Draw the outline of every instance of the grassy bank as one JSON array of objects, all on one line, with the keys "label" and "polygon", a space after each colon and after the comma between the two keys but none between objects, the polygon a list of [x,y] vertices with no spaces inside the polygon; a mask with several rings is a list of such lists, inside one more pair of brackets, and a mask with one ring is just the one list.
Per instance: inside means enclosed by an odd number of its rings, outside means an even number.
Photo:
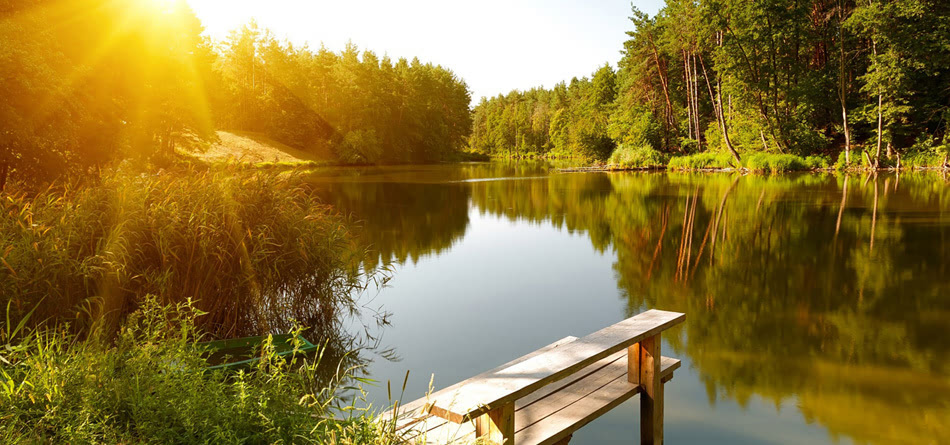
[{"label": "grassy bank", "polygon": [[686,155],[672,156],[657,151],[646,145],[632,147],[622,146],[617,148],[610,157],[607,166],[611,169],[650,169],[667,168],[671,170],[692,171],[732,169],[745,169],[758,172],[778,172],[811,170],[830,167],[827,159],[817,156],[801,157],[796,155],[756,152],[744,154],[741,158],[741,162],[736,162],[731,153],[721,152],[703,152]]},{"label": "grassy bank", "polygon": [[[662,168],[680,171],[698,171],[736,169],[742,169],[754,172],[779,172],[825,170],[866,170],[871,166],[863,152],[855,150],[851,154],[849,164],[843,151],[835,162],[825,156],[811,156],[803,157],[798,155],[760,152],[743,153],[740,162],[736,162],[732,155],[726,152],[702,152],[693,154],[672,156],[659,152],[647,146],[630,147],[622,146],[616,149],[607,162],[606,169],[615,170],[655,169]],[[903,156],[882,159],[877,168],[943,168],[946,158],[938,150],[910,150]]]},{"label": "grassy bank", "polygon": [[204,316],[189,303],[163,307],[153,298],[147,298],[139,309],[127,318],[115,340],[105,340],[94,330],[82,340],[65,329],[52,327],[16,332],[9,324],[0,337],[0,439],[5,443],[318,443],[335,444],[392,443],[391,425],[379,422],[365,410],[338,400],[340,388],[353,382],[353,369],[339,368],[321,356],[280,358],[265,346],[259,365],[249,371],[232,374],[206,370],[207,363],[194,342],[202,336],[196,325]]},{"label": "grassy bank", "polygon": [[[359,310],[357,299],[375,277],[354,266],[363,253],[351,232],[351,222],[321,202],[291,174],[258,169],[173,167],[159,173],[123,170],[104,173],[98,182],[78,187],[60,185],[41,190],[13,186],[0,197],[0,310],[5,309],[6,325],[0,336],[0,438],[7,443],[388,443],[386,432],[373,416],[340,399],[339,388],[354,381],[361,360],[349,353],[358,341],[342,327],[343,318]],[[231,375],[203,370],[207,363],[193,343],[198,340],[287,332],[306,326],[306,338],[324,345],[323,360],[287,362],[269,354],[253,372]]]}]

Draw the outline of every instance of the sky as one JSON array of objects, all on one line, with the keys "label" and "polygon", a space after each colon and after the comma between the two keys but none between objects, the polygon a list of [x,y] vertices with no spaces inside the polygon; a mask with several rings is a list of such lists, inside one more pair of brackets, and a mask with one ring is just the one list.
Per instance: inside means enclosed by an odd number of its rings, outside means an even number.
[{"label": "sky", "polygon": [[[475,103],[483,96],[492,97],[515,89],[524,90],[539,86],[550,87],[560,81],[589,75],[606,62],[616,67],[627,31],[631,30],[631,1],[627,0],[485,0],[468,1],[442,0],[334,0],[188,0],[210,35],[218,40],[226,37],[229,31],[253,19],[280,38],[317,48],[322,44],[337,52],[350,40],[362,50],[373,50],[378,56],[387,55],[394,59],[418,57],[421,61],[439,64],[450,69],[468,83]],[[648,14],[655,14],[662,5],[662,0],[634,0],[632,4]]]}]

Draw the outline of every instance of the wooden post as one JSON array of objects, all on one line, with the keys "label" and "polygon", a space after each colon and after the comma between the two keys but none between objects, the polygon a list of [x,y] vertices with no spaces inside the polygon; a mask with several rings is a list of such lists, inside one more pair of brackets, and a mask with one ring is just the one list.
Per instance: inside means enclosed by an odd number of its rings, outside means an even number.
[{"label": "wooden post", "polygon": [[480,416],[476,420],[476,438],[483,438],[502,445],[514,445],[514,403],[509,403]]},{"label": "wooden post", "polygon": [[628,381],[640,385],[641,417],[641,444],[648,445],[661,445],[663,441],[663,400],[664,396],[663,385],[660,379],[661,349],[661,338],[658,334],[628,348]]}]

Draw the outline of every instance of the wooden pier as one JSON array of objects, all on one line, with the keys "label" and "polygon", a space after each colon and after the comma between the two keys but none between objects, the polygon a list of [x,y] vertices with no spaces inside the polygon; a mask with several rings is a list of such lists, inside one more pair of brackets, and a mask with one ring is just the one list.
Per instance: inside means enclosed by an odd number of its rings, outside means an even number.
[{"label": "wooden pier", "polygon": [[397,426],[408,443],[419,444],[469,443],[480,439],[506,445],[549,444],[567,444],[575,431],[632,397],[640,393],[641,444],[663,444],[664,385],[680,365],[680,360],[661,356],[661,332],[685,320],[685,314],[656,310],[650,310],[581,338],[568,337],[510,362],[402,406],[398,406],[388,415],[397,417]]}]

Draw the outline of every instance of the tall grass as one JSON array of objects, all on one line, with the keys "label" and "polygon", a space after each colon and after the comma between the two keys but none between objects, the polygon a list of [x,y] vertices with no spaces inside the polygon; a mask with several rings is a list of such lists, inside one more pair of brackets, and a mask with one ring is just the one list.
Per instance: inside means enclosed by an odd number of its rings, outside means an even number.
[{"label": "tall grass", "polygon": [[309,358],[298,354],[286,359],[274,355],[272,345],[265,345],[260,362],[253,371],[234,374],[203,369],[208,365],[195,343],[201,332],[195,326],[201,315],[189,302],[162,307],[154,298],[145,298],[140,308],[125,320],[116,341],[103,341],[100,336],[90,335],[82,339],[59,327],[42,327],[12,340],[12,329],[0,332],[0,423],[0,439],[5,443],[322,443],[335,444],[392,443],[392,424],[376,420],[366,409],[341,403],[337,395],[343,386],[352,381],[352,369],[339,368],[321,355]]},{"label": "tall grass", "polygon": [[607,162],[610,167],[624,169],[635,169],[664,168],[667,164],[668,160],[668,156],[655,150],[648,145],[631,146],[625,145],[620,145],[614,151]]},{"label": "tall grass", "polygon": [[56,187],[37,193],[14,192],[0,197],[0,305],[10,303],[15,319],[44,299],[33,318],[39,320],[71,321],[73,326],[82,329],[95,319],[117,328],[122,316],[133,311],[147,294],[158,295],[162,304],[179,303],[193,297],[196,308],[209,314],[199,320],[200,328],[214,336],[225,337],[288,330],[293,319],[319,330],[316,337],[327,337],[337,331],[342,314],[356,307],[352,296],[365,287],[367,278],[351,266],[358,252],[345,219],[321,203],[291,177],[274,172],[236,170],[200,170],[188,169],[154,174],[108,173],[98,185],[80,188]]},{"label": "tall grass", "polygon": [[674,170],[691,170],[714,169],[720,169],[734,167],[734,161],[732,157],[729,153],[721,152],[702,152],[691,155],[672,157],[668,164],[668,168]]},{"label": "tall grass", "polygon": [[668,162],[668,168],[675,170],[688,170],[722,169],[739,167],[758,172],[769,172],[773,173],[795,171],[812,170],[822,168],[829,168],[831,164],[828,159],[818,156],[801,157],[797,155],[760,152],[751,152],[742,154],[741,163],[737,164],[729,153],[719,152],[702,152],[690,155],[674,157]]}]

